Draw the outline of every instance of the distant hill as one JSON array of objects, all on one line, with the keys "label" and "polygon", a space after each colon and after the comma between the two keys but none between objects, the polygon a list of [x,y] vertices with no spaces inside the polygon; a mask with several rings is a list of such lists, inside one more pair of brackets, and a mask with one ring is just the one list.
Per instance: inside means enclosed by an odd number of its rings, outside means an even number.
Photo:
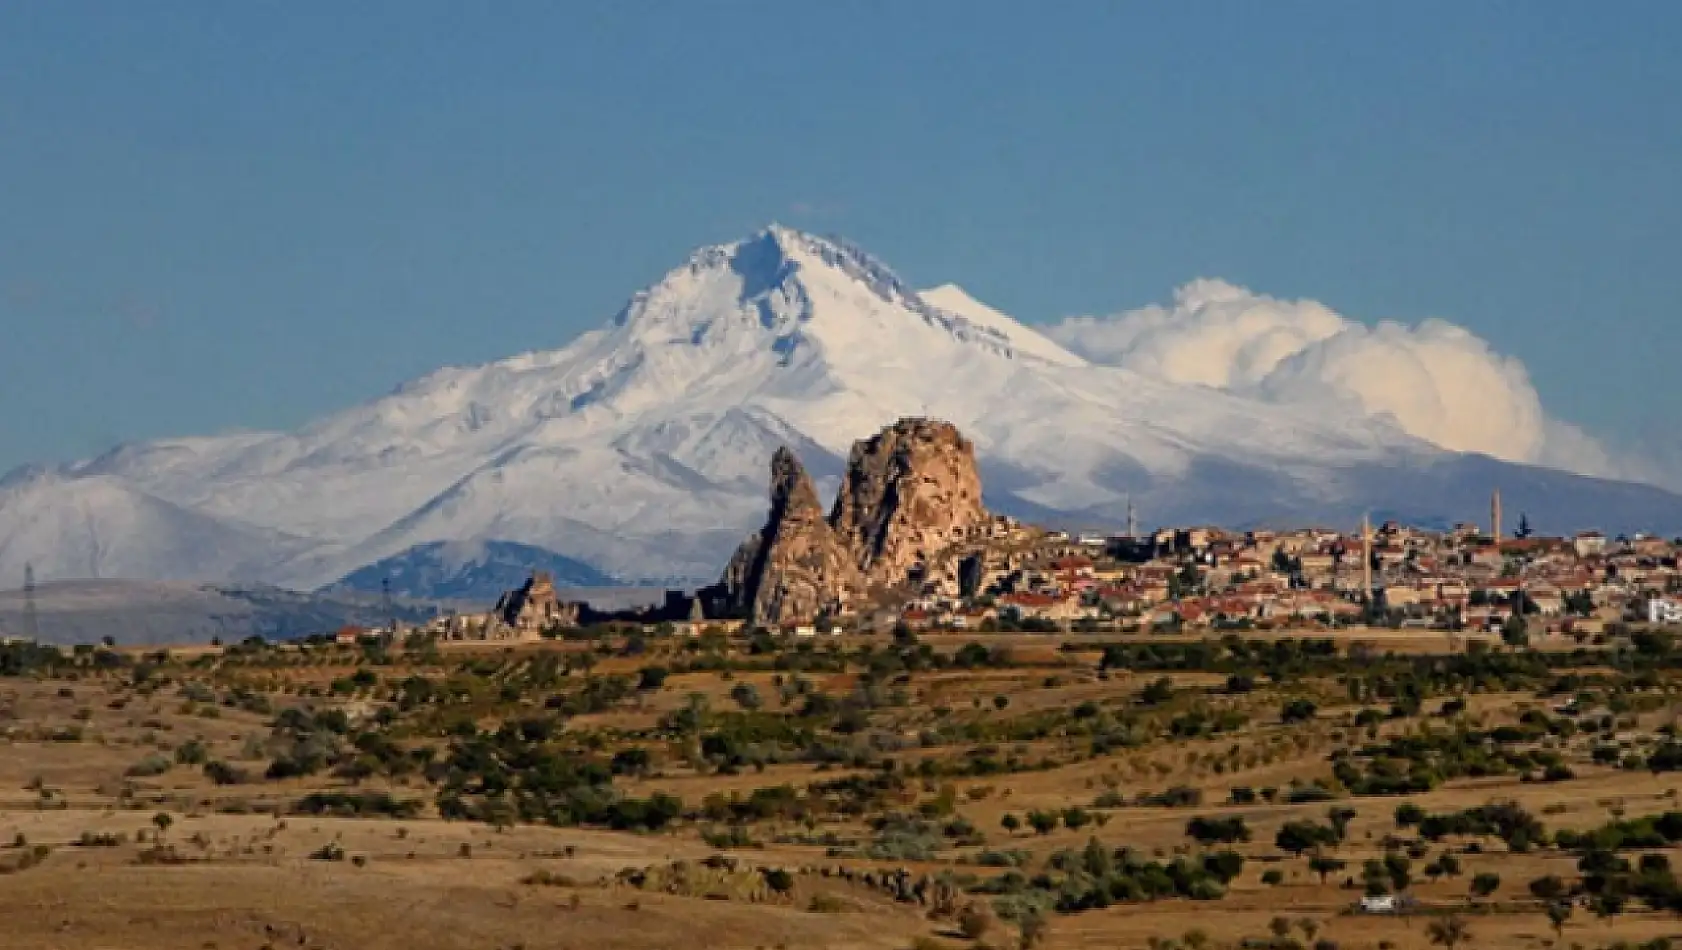
[{"label": "distant hill", "polygon": [[479,603],[487,607],[503,592],[520,585],[535,571],[548,571],[558,588],[604,588],[617,586],[617,581],[584,562],[539,547],[507,541],[479,542],[434,542],[421,544],[357,570],[321,590],[325,593],[352,592],[380,595],[385,580],[389,579],[392,596],[432,601],[451,600]]},{"label": "distant hill", "polygon": [[[381,598],[357,593],[311,594],[264,587],[205,586],[122,580],[77,580],[44,584],[35,592],[40,642],[59,644],[94,643],[109,635],[122,645],[203,644],[217,638],[229,643],[257,635],[273,641],[333,631],[347,624],[370,626],[386,623]],[[25,632],[25,595],[16,590],[0,592],[0,636],[22,636]],[[400,621],[411,623],[422,621],[434,614],[431,606],[394,599],[393,609]]]}]

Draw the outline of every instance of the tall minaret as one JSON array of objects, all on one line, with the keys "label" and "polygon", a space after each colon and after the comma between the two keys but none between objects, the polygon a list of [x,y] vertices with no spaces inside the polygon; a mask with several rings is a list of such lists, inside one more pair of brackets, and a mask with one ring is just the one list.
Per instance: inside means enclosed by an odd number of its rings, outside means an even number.
[{"label": "tall minaret", "polygon": [[1364,513],[1362,527],[1362,560],[1363,594],[1364,601],[1370,605],[1373,601],[1373,584],[1371,567],[1372,557],[1370,517]]},{"label": "tall minaret", "polygon": [[1502,534],[1502,520],[1501,497],[1497,487],[1492,493],[1491,504],[1491,538],[1499,544]]},{"label": "tall minaret", "polygon": [[1135,508],[1130,495],[1127,500],[1127,534],[1129,538],[1137,538],[1137,525]]},{"label": "tall minaret", "polygon": [[38,643],[40,636],[38,613],[36,601],[36,588],[35,575],[32,563],[25,563],[24,592],[25,598],[23,624],[23,637],[32,643]]}]

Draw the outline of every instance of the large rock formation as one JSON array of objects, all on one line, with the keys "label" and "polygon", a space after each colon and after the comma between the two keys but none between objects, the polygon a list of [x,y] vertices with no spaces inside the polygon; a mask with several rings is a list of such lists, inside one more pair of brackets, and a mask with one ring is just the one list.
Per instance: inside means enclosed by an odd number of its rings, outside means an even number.
[{"label": "large rock formation", "polygon": [[551,576],[547,572],[539,571],[533,573],[524,585],[505,593],[498,601],[494,609],[495,618],[508,627],[523,634],[537,634],[551,627],[576,625],[578,615],[578,605],[560,601]]},{"label": "large rock formation", "polygon": [[949,423],[923,419],[903,419],[869,439],[855,443],[829,523],[853,555],[855,564],[872,585],[898,585],[939,552],[969,537],[972,530],[988,522],[972,444]]},{"label": "large rock formation", "polygon": [[989,517],[983,506],[973,447],[950,423],[907,418],[853,447],[838,499],[826,520],[810,478],[791,451],[779,448],[772,461],[771,509],[765,528],[745,541],[731,560],[719,585],[726,609],[761,625],[843,611],[866,595],[920,580],[930,560],[984,531]]},{"label": "large rock formation", "polygon": [[861,586],[849,552],[837,540],[826,519],[810,477],[792,451],[780,447],[772,459],[771,508],[765,527],[742,544],[728,564],[722,581],[729,610],[743,615],[754,624],[774,624],[786,618],[809,618],[823,611],[841,612]]}]

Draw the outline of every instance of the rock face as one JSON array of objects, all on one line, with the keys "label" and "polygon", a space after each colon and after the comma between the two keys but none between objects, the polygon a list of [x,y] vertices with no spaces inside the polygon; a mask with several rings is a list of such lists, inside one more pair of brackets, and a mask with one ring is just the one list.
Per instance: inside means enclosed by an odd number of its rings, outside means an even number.
[{"label": "rock face", "polygon": [[578,609],[575,604],[562,602],[557,595],[551,575],[546,572],[539,571],[532,574],[525,584],[504,594],[498,601],[494,610],[495,617],[508,627],[523,633],[537,633],[554,626],[571,626],[577,622]]},{"label": "rock face", "polygon": [[872,585],[898,585],[929,558],[970,536],[972,530],[988,522],[973,446],[951,423],[922,419],[904,419],[871,438],[855,443],[829,523],[854,556],[854,563]]},{"label": "rock face", "polygon": [[720,584],[726,608],[759,626],[812,617],[820,613],[841,613],[870,593],[920,580],[928,560],[971,537],[990,520],[982,502],[973,446],[949,423],[907,418],[854,446],[834,509],[826,519],[810,478],[791,451],[779,448],[772,461],[771,509],[765,527],[743,543],[727,566]]},{"label": "rock face", "polygon": [[826,519],[810,478],[793,452],[781,447],[774,455],[771,467],[771,508],[765,527],[742,543],[726,568],[723,580],[729,610],[746,616],[753,624],[773,624],[792,617],[809,618],[823,611],[840,612],[861,586],[849,553],[837,540]]}]

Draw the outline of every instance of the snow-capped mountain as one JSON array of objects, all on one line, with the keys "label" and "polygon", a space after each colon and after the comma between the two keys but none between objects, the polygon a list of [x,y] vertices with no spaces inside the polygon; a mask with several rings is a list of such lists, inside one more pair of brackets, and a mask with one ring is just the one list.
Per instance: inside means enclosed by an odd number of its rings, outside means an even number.
[{"label": "snow-capped mountain", "polygon": [[777,445],[792,445],[820,481],[833,480],[851,443],[902,415],[931,415],[953,422],[977,444],[991,506],[1031,517],[1091,525],[1119,522],[1129,496],[1150,522],[1353,522],[1366,509],[1416,520],[1477,519],[1497,483],[1512,511],[1527,509],[1540,530],[1682,528],[1682,498],[1665,491],[1451,453],[1339,404],[1312,411],[1090,362],[950,285],[919,294],[872,257],[844,243],[774,226],[739,243],[704,248],[631,301],[610,322],[560,350],[529,353],[482,366],[444,369],[296,432],[169,440],[124,446],[91,461],[13,476],[0,484],[0,577],[20,577],[26,560],[46,577],[99,575],[194,580],[257,580],[310,589],[433,541],[498,541],[534,545],[587,563],[626,581],[712,580],[733,547],[763,516],[767,462]]}]

